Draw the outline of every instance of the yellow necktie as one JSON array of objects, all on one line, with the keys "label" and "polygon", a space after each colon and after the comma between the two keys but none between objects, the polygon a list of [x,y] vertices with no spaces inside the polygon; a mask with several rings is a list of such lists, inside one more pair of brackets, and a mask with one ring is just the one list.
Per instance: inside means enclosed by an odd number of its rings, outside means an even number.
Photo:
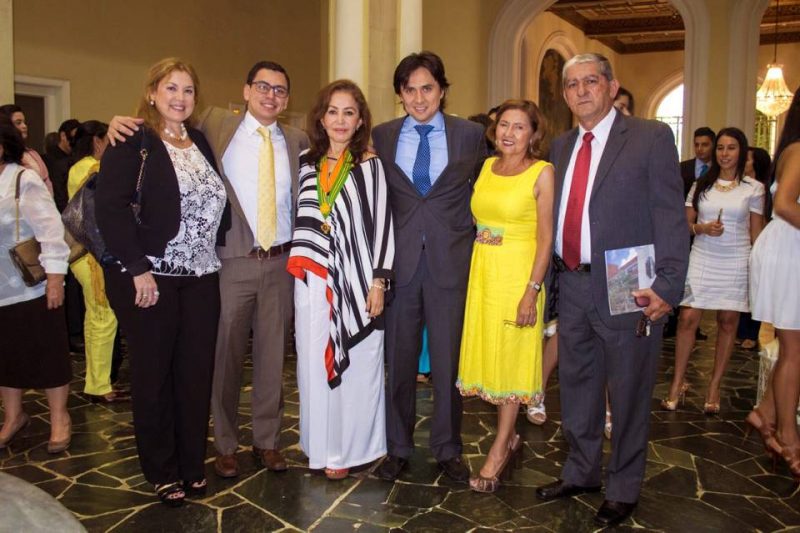
[{"label": "yellow necktie", "polygon": [[269,249],[276,238],[277,228],[276,198],[275,185],[274,155],[270,132],[268,128],[261,126],[257,130],[264,140],[259,151],[258,180],[258,204],[256,238],[262,249]]}]

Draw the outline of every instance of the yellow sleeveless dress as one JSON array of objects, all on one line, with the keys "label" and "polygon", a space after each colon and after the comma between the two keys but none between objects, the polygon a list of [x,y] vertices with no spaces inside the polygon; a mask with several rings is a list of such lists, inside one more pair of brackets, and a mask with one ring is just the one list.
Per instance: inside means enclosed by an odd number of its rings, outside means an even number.
[{"label": "yellow sleeveless dress", "polygon": [[492,166],[497,157],[486,159],[476,184],[471,203],[472,212],[477,222],[477,233],[471,260],[457,386],[463,396],[478,396],[494,405],[515,402],[537,406],[543,400],[542,371],[543,318],[545,299],[544,288],[537,298],[537,323],[532,327],[515,327],[517,307],[529,281],[536,251],[537,209],[533,188],[543,168],[551,164],[540,160],[517,176],[501,176],[493,173]]}]

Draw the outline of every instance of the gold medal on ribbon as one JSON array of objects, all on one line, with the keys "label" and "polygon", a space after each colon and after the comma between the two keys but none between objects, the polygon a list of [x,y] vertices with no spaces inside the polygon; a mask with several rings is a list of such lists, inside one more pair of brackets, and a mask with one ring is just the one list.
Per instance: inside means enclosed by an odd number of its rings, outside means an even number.
[{"label": "gold medal on ribbon", "polygon": [[323,216],[323,217],[327,217],[330,213],[331,212],[331,208],[329,204],[325,201],[323,201],[323,202],[320,206],[320,211]]},{"label": "gold medal on ribbon", "polygon": [[322,223],[321,226],[321,230],[325,235],[329,234],[331,229],[330,225],[326,223]]}]

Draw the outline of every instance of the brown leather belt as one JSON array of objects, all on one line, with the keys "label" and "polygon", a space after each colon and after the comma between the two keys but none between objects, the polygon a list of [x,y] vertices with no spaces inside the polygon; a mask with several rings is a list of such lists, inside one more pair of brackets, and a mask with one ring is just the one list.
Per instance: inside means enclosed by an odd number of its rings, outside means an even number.
[{"label": "brown leather belt", "polygon": [[562,258],[555,254],[553,256],[553,262],[555,271],[559,273],[567,272],[571,272],[588,273],[591,271],[591,264],[580,264],[573,270],[569,269],[564,262]]},{"label": "brown leather belt", "polygon": [[291,248],[291,241],[286,243],[274,246],[266,250],[260,247],[256,247],[251,250],[246,257],[251,258],[256,258],[260,260],[272,258],[289,252]]}]

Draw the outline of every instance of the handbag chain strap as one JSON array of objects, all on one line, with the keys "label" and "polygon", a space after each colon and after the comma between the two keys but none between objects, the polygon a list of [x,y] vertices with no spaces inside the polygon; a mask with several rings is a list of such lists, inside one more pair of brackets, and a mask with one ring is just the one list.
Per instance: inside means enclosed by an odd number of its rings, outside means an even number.
[{"label": "handbag chain strap", "polygon": [[25,169],[23,168],[17,172],[15,179],[15,215],[16,219],[15,223],[16,235],[16,242],[18,243],[20,239],[19,235],[20,233],[20,189],[21,175]]},{"label": "handbag chain strap", "polygon": [[144,171],[146,159],[147,159],[148,153],[147,149],[141,147],[140,151],[141,161],[136,187],[136,194],[140,193]]}]

